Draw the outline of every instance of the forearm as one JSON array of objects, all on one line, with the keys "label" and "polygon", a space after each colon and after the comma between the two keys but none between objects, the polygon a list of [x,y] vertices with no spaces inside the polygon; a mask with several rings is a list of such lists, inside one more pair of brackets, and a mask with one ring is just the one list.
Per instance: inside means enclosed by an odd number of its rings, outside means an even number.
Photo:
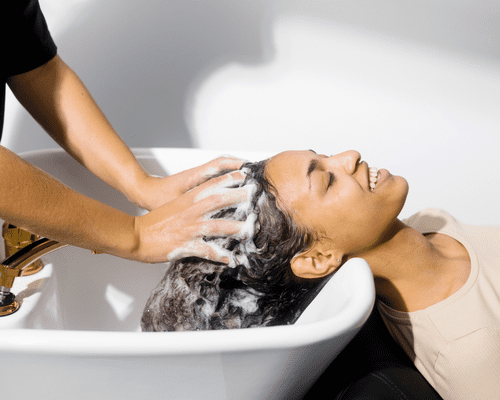
[{"label": "forearm", "polygon": [[77,76],[57,55],[53,60],[33,71],[9,79],[9,85],[16,96],[23,105],[51,136],[55,141],[83,165],[101,179],[123,193],[132,201],[136,203],[141,203],[140,195],[136,190],[148,175],[137,161],[131,151],[116,133],[83,84]]},{"label": "forearm", "polygon": [[0,146],[0,180],[2,187],[0,194],[0,217],[8,222],[45,237],[76,246],[96,250],[125,258],[134,258],[135,251],[138,246],[134,228],[134,217],[76,192],[41,170],[29,164],[13,153]]}]

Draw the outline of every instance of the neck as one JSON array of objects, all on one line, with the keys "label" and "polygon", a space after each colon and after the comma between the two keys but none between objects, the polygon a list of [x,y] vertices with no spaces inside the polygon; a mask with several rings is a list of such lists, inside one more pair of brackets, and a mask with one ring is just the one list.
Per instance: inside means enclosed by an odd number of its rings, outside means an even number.
[{"label": "neck", "polygon": [[395,224],[388,230],[382,242],[365,253],[358,255],[368,262],[374,275],[376,291],[379,298],[393,308],[403,311],[413,311],[425,308],[442,300],[448,296],[450,291],[448,261],[441,251],[436,248],[431,241],[414,229],[397,220]]}]

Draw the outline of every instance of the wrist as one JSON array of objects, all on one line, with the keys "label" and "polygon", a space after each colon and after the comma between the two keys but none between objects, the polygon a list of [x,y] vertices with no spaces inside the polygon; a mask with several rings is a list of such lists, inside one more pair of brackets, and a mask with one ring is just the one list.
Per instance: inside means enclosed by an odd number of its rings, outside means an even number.
[{"label": "wrist", "polygon": [[150,177],[148,173],[143,170],[141,171],[136,171],[132,174],[128,174],[123,180],[120,185],[119,191],[126,196],[129,201],[141,207],[149,210],[148,203],[148,195],[147,183]]},{"label": "wrist", "polygon": [[[135,227],[135,223],[136,217],[118,211],[118,217],[111,215],[104,227],[98,230],[99,223],[94,224],[95,228],[93,233],[98,235],[94,237],[89,241],[81,240],[73,244],[79,247],[87,248],[98,253],[103,253],[130,260],[139,261],[143,261],[140,256],[139,251],[139,239]],[[63,241],[72,244],[71,242]]]},{"label": "wrist", "polygon": [[155,209],[176,198],[182,194],[173,183],[171,177],[167,177],[163,178],[158,176],[148,175],[144,179],[137,182],[134,186],[132,194],[129,198],[129,200],[141,207],[150,211]]},{"label": "wrist", "polygon": [[153,237],[146,239],[149,230],[147,226],[147,216],[135,216],[133,223],[133,239],[131,243],[131,247],[129,249],[129,258],[138,261],[148,263],[160,262],[165,260],[156,260],[150,253],[152,249],[155,250],[162,248],[161,246],[155,246],[155,238]]}]

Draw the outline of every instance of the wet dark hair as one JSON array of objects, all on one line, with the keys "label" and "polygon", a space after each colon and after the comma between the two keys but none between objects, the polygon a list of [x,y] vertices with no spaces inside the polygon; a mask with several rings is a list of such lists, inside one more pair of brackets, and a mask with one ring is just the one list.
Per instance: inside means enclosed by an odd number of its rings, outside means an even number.
[{"label": "wet dark hair", "polygon": [[[265,175],[266,160],[255,163],[248,163],[243,166],[249,173],[245,182],[251,179],[257,186],[257,190],[252,200],[251,209],[257,213],[256,232],[252,240],[256,248],[244,255],[248,261],[234,267],[194,257],[185,258],[173,263],[158,286],[152,293],[146,305],[141,322],[142,331],[200,330],[215,329],[240,328],[289,324],[294,323],[300,315],[308,296],[321,283],[322,279],[317,280],[298,278],[292,271],[290,263],[294,255],[307,249],[317,239],[314,234],[298,226],[289,215],[278,207],[275,195],[276,191]],[[242,251],[241,241],[233,238],[225,242],[224,248],[237,253]],[[234,219],[236,209],[232,208],[217,213],[213,218]],[[265,201],[259,201],[263,192],[265,196]]]}]

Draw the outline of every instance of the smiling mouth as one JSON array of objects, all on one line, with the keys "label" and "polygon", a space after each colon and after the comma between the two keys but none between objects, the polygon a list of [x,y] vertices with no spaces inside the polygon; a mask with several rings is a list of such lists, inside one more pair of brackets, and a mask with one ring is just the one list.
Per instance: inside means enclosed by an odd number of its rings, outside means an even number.
[{"label": "smiling mouth", "polygon": [[369,175],[369,183],[370,191],[373,191],[376,186],[377,183],[380,175],[378,169],[375,167],[371,167],[368,169]]}]

